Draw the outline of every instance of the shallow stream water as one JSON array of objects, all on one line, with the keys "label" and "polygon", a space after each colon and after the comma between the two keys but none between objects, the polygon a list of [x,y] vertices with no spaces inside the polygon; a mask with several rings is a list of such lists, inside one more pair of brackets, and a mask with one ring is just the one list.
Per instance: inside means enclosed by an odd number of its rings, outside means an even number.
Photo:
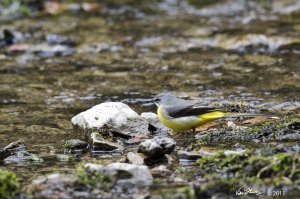
[{"label": "shallow stream water", "polygon": [[[57,158],[58,154],[63,154],[62,145],[66,140],[75,138],[70,120],[75,115],[99,103],[109,101],[121,101],[126,103],[139,113],[149,111],[155,112],[155,107],[147,101],[156,94],[165,91],[172,91],[181,97],[202,100],[204,105],[228,102],[243,102],[262,108],[293,108],[299,106],[300,94],[300,5],[298,1],[245,1],[241,0],[223,1],[185,1],[168,0],[140,3],[116,4],[103,4],[103,8],[95,13],[81,10],[69,11],[55,15],[45,15],[0,21],[0,33],[5,29],[11,30],[15,37],[15,44],[4,46],[0,50],[0,148],[17,140],[24,140],[28,151],[36,154],[43,158],[43,162],[27,162],[23,164],[2,164],[0,167],[15,171],[25,185],[29,183],[31,178],[56,171],[74,170],[74,166],[81,160],[89,161],[95,157],[89,154],[69,159]],[[193,139],[186,137],[182,143],[189,144]]]}]

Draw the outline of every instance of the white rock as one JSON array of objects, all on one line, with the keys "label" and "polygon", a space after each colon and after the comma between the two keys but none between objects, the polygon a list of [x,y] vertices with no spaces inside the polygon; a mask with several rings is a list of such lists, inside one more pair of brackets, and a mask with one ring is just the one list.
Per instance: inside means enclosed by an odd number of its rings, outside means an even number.
[{"label": "white rock", "polygon": [[143,186],[148,186],[152,185],[153,179],[152,175],[150,171],[147,166],[142,165],[138,165],[123,163],[112,163],[108,165],[107,164],[106,168],[112,170],[116,170],[125,171],[131,174],[132,176],[129,180],[125,179],[122,179],[118,180],[118,183],[131,183]]},{"label": "white rock", "polygon": [[237,151],[229,150],[225,150],[224,153],[224,155],[228,156],[231,155],[243,155],[244,154],[244,150]]},{"label": "white rock", "polygon": [[83,130],[89,130],[96,129],[102,132],[110,131],[119,134],[127,136],[133,136],[139,134],[149,134],[148,127],[148,123],[145,119],[140,116],[127,105],[120,102],[108,102],[106,103],[102,103],[93,107],[90,109],[79,114],[75,116],[71,119],[72,124],[79,127]]},{"label": "white rock", "polygon": [[145,158],[142,154],[133,152],[129,152],[126,154],[126,158],[128,162],[134,164],[138,165],[142,165],[144,164],[144,160]]},{"label": "white rock", "polygon": [[104,167],[102,165],[98,164],[90,163],[86,163],[84,166],[85,168],[91,171],[99,171]]},{"label": "white rock", "polygon": [[[117,183],[120,185],[125,185],[132,184],[140,186],[148,186],[152,185],[153,181],[153,178],[151,173],[147,166],[124,163],[112,163],[106,166],[91,163],[87,163],[85,166],[86,168],[91,170],[92,171],[97,171],[105,174],[111,176],[116,176],[117,178]],[[124,175],[122,178],[118,179],[119,173],[121,172],[125,172],[129,174],[129,178],[124,178]]]}]

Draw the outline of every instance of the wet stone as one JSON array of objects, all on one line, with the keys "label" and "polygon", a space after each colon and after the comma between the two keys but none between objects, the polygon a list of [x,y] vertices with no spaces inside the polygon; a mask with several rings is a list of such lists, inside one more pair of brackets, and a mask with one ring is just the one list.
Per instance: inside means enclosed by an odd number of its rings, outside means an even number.
[{"label": "wet stone", "polygon": [[161,146],[165,154],[170,154],[174,151],[176,144],[175,140],[171,138],[167,137],[159,136],[157,136],[153,138],[153,142],[154,141],[159,145]]},{"label": "wet stone", "polygon": [[23,150],[25,149],[25,145],[24,142],[20,141],[15,141],[17,142],[13,142],[8,145],[5,147],[3,148],[5,149],[13,151]]},{"label": "wet stone", "polygon": [[58,44],[56,45],[40,44],[36,45],[30,46],[29,51],[35,54],[36,53],[39,57],[48,58],[56,56],[67,56],[71,55],[75,53],[75,50],[72,48],[68,46]]},{"label": "wet stone", "polygon": [[299,103],[295,102],[296,103],[292,102],[283,102],[285,103],[278,104],[272,107],[272,109],[277,110],[293,110],[299,107]]},{"label": "wet stone", "polygon": [[152,139],[145,140],[144,142],[140,143],[139,147],[138,148],[138,152],[142,153],[143,154],[149,159],[153,159],[162,157],[166,154],[171,154],[173,151],[176,145],[176,142],[171,138],[159,136],[157,136]]},{"label": "wet stone", "polygon": [[114,143],[110,141],[104,139],[101,135],[102,134],[96,133],[98,132],[93,132],[90,137],[91,144],[92,146],[92,150],[95,151],[109,151],[118,150],[123,151],[124,149],[124,147],[116,143]]},{"label": "wet stone", "polygon": [[149,136],[143,135],[138,135],[136,136],[135,136],[125,141],[125,143],[131,145],[135,145],[139,144],[143,141],[147,139]]},{"label": "wet stone", "polygon": [[7,29],[4,29],[0,35],[0,47],[5,47],[13,44],[22,40],[23,40],[23,35],[21,33]]},{"label": "wet stone", "polygon": [[75,190],[71,187],[74,187],[76,182],[77,182],[77,178],[75,175],[69,174],[61,174],[55,173],[44,177],[40,177],[32,181],[30,185],[28,186],[27,190],[33,197],[34,198],[51,198],[54,196],[57,198],[72,198],[74,191]]},{"label": "wet stone", "polygon": [[300,132],[291,132],[291,133],[283,135],[278,136],[278,140],[285,141],[299,141],[300,139]]},{"label": "wet stone", "polygon": [[240,143],[236,143],[234,146],[235,149],[236,147],[236,150],[241,150],[245,149],[245,145],[244,145]]},{"label": "wet stone", "polygon": [[157,166],[151,169],[151,172],[153,176],[158,177],[166,177],[171,175],[172,173],[172,171],[168,169],[165,165],[161,165]]},{"label": "wet stone", "polygon": [[298,130],[300,131],[300,121],[295,121],[291,123],[288,125],[288,127],[289,129]]},{"label": "wet stone", "polygon": [[11,155],[11,152],[9,150],[5,149],[0,149],[0,161],[3,160]]},{"label": "wet stone", "polygon": [[163,148],[157,143],[153,140],[146,140],[140,144],[138,148],[138,152],[143,154],[148,158],[154,158],[161,157],[165,154]]},{"label": "wet stone", "polygon": [[15,155],[7,157],[4,161],[6,163],[19,163],[28,161],[37,162],[43,162],[43,159],[38,156],[38,155],[30,153],[26,151],[20,151]]},{"label": "wet stone", "polygon": [[70,160],[70,156],[68,155],[62,154],[60,154],[56,156],[57,160],[63,162],[68,162]]},{"label": "wet stone", "polygon": [[300,152],[300,145],[299,144],[295,144],[297,145],[292,146],[292,151],[294,151],[298,153]]},{"label": "wet stone", "polygon": [[87,149],[88,145],[88,143],[84,141],[77,139],[70,139],[72,140],[67,140],[64,145],[63,144],[64,149],[69,150],[83,150]]},{"label": "wet stone", "polygon": [[262,141],[258,139],[252,139],[251,141],[254,143],[260,143]]},{"label": "wet stone", "polygon": [[200,153],[194,151],[190,152],[181,150],[180,149],[177,153],[179,159],[192,160],[196,160],[202,157]]},{"label": "wet stone", "polygon": [[153,179],[152,175],[151,175],[150,171],[147,166],[141,165],[137,165],[122,163],[113,163],[108,165],[103,169],[106,171],[117,171],[115,172],[121,171],[125,171],[133,176],[128,179],[119,179],[118,182],[120,184],[125,184],[130,183],[128,184],[133,184],[141,186],[148,186],[152,185]]},{"label": "wet stone", "polygon": [[275,152],[281,153],[285,152],[289,152],[289,151],[288,147],[284,144],[280,143],[282,144],[278,144],[275,149],[277,151]]},{"label": "wet stone", "polygon": [[55,45],[59,44],[64,45],[74,46],[75,44],[74,39],[71,39],[65,36],[63,36],[52,34],[48,34],[46,37],[46,39],[47,43],[51,45]]}]

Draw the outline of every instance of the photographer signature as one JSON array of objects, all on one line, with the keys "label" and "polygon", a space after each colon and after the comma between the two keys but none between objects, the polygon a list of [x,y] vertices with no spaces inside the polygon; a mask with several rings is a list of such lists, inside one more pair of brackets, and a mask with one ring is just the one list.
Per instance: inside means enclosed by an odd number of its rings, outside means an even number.
[{"label": "photographer signature", "polygon": [[250,188],[244,188],[242,191],[242,188],[240,188],[236,191],[236,195],[240,196],[244,195],[253,194],[257,195],[257,196],[262,194],[264,192],[261,192],[258,190]]}]

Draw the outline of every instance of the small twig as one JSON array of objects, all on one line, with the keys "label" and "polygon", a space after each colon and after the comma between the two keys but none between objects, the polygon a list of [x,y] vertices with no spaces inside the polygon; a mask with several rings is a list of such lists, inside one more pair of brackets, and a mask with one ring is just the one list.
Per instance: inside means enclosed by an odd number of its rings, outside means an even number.
[{"label": "small twig", "polygon": [[290,173],[288,177],[289,177],[291,180],[295,172],[296,168],[296,160],[298,156],[298,151],[293,157],[292,168]]},{"label": "small twig", "polygon": [[265,171],[269,169],[273,166],[274,166],[275,162],[272,162],[272,163],[264,167],[257,173],[256,177],[259,178],[260,178],[261,174]]}]

